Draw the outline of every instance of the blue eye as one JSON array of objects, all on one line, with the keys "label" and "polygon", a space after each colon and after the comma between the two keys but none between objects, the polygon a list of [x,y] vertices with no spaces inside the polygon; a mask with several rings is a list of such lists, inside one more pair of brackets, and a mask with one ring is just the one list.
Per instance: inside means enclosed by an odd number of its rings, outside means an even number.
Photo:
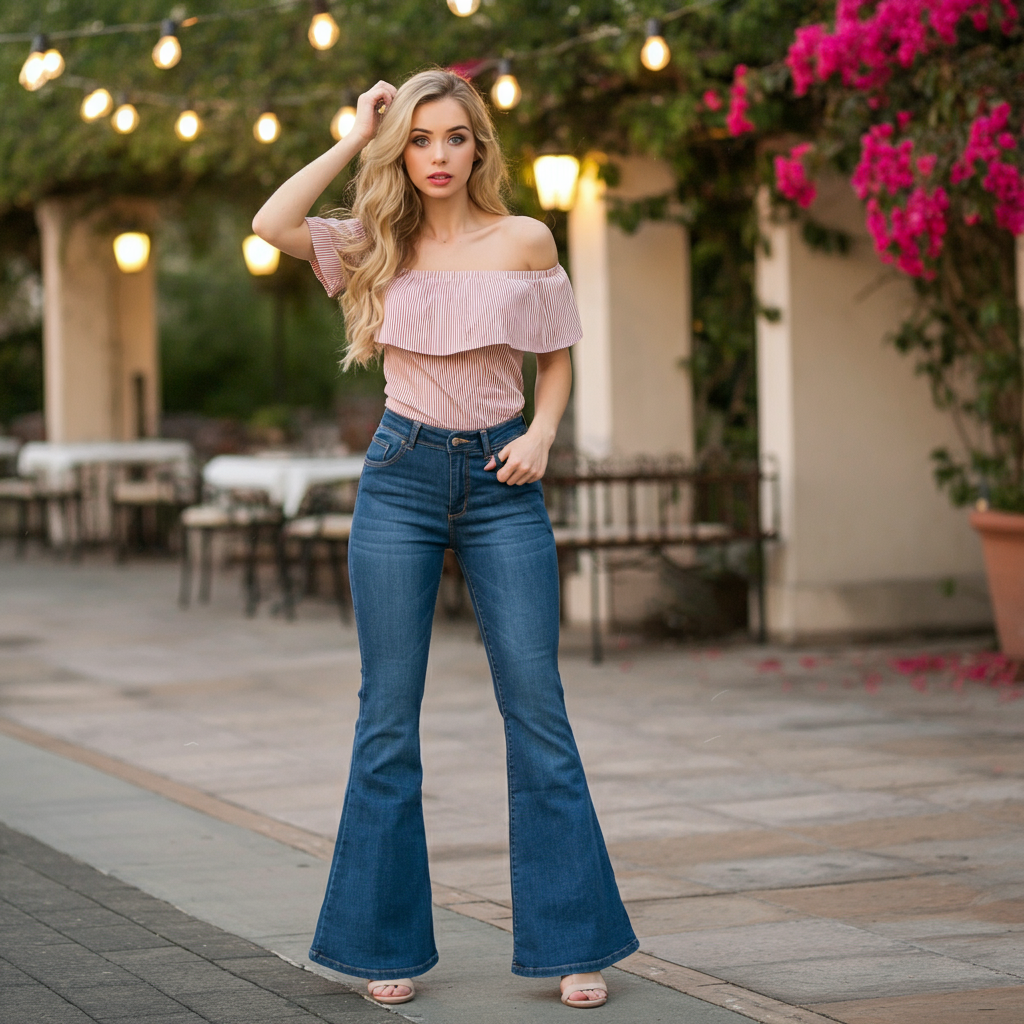
[{"label": "blue eye", "polygon": [[457,145],[465,141],[465,137],[461,135],[453,135],[448,141]]}]

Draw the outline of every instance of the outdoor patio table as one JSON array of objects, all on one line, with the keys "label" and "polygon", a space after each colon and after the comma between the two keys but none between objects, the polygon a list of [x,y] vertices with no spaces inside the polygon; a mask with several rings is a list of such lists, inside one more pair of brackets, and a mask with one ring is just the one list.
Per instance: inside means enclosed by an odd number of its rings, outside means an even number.
[{"label": "outdoor patio table", "polygon": [[47,487],[69,486],[72,482],[75,469],[92,465],[172,464],[177,475],[184,480],[190,479],[193,450],[187,441],[160,439],[142,439],[133,441],[87,442],[69,443],[29,442],[21,448],[18,458],[18,470],[21,475],[39,477]]},{"label": "outdoor patio table", "polygon": [[290,456],[240,456],[224,455],[213,458],[203,470],[204,483],[217,489],[253,489],[265,491],[273,503],[280,506],[288,518],[296,514],[308,489],[315,484],[358,480],[363,466],[363,456],[324,457]]}]

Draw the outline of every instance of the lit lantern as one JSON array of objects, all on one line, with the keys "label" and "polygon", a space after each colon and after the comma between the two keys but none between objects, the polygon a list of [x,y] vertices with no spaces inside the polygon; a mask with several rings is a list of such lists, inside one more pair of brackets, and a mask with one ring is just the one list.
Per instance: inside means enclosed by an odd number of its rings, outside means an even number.
[{"label": "lit lantern", "polygon": [[242,247],[244,259],[248,270],[253,276],[265,276],[275,273],[279,264],[280,250],[253,233],[243,240]]},{"label": "lit lantern", "polygon": [[181,48],[176,32],[176,26],[174,20],[166,19],[161,22],[161,35],[152,52],[152,58],[155,65],[162,69],[169,69],[173,67],[180,61],[182,53]]},{"label": "lit lantern", "polygon": [[355,124],[357,113],[356,109],[350,105],[344,105],[339,109],[331,120],[330,129],[333,138],[338,141],[346,137],[351,131]]},{"label": "lit lantern", "polygon": [[47,49],[46,37],[38,34],[33,40],[30,53],[23,64],[19,74],[19,82],[27,91],[34,91],[42,87],[48,80],[45,57]]},{"label": "lit lantern", "polygon": [[115,259],[120,270],[124,273],[138,273],[146,267],[150,252],[150,239],[147,234],[140,232],[124,232],[115,237],[113,244]]},{"label": "lit lantern", "polygon": [[566,211],[571,209],[575,200],[576,187],[579,174],[579,161],[571,155],[543,155],[536,158],[533,165],[535,182],[541,207],[546,210],[556,209]]},{"label": "lit lantern", "polygon": [[657,19],[648,19],[646,26],[646,39],[641,51],[641,61],[645,67],[652,71],[658,71],[662,69],[668,64],[671,54],[668,46],[661,34],[661,28]]},{"label": "lit lantern", "polygon": [[105,116],[111,112],[114,106],[111,94],[105,88],[97,88],[84,98],[80,107],[80,115],[85,122],[91,123]]},{"label": "lit lantern", "polygon": [[490,95],[495,105],[502,110],[509,110],[515,107],[520,101],[522,93],[518,81],[511,73],[511,66],[509,60],[502,60],[499,64],[497,77],[492,87]]},{"label": "lit lantern", "polygon": [[479,8],[480,4],[480,0],[447,0],[448,8],[456,15],[462,17],[467,17],[475,13]]},{"label": "lit lantern", "polygon": [[281,125],[276,115],[271,111],[263,111],[255,123],[253,129],[254,137],[260,142],[266,144],[272,143],[279,137],[281,130]]},{"label": "lit lantern", "polygon": [[126,102],[120,105],[114,112],[111,119],[111,123],[115,130],[121,134],[129,134],[137,128],[140,120],[137,110],[133,104]]},{"label": "lit lantern", "polygon": [[335,20],[328,11],[325,0],[314,0],[313,4],[314,14],[309,27],[308,34],[309,42],[315,49],[323,51],[331,48],[337,43],[340,35],[340,30]]},{"label": "lit lantern", "polygon": [[202,122],[195,110],[187,109],[182,112],[178,117],[175,123],[175,132],[178,138],[183,141],[191,141],[195,139],[202,130]]}]

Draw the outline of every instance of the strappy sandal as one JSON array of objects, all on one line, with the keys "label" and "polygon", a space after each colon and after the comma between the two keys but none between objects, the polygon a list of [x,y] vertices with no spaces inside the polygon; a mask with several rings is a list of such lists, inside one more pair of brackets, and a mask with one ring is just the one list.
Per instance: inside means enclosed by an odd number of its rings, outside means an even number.
[{"label": "strappy sandal", "polygon": [[[367,992],[375,1002],[390,1005],[405,1003],[413,999],[415,995],[415,989],[412,979],[404,978],[395,980],[370,980],[367,984]],[[382,988],[389,986],[400,986],[407,987],[410,991],[405,995],[379,996],[374,994],[374,989]]]},{"label": "strappy sandal", "polygon": [[[602,979],[596,982],[578,983],[569,984],[561,994],[561,1002],[568,1006],[576,1008],[594,1008],[604,1005],[607,1001],[607,990],[606,983]],[[596,990],[603,992],[604,996],[598,999],[572,1000],[568,997],[576,992]]]}]

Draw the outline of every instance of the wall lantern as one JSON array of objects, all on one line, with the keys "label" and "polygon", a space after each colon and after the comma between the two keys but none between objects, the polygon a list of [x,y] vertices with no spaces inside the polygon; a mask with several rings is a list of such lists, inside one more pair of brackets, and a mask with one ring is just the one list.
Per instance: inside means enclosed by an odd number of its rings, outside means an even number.
[{"label": "wall lantern", "polygon": [[661,28],[658,20],[652,18],[647,21],[645,32],[647,37],[641,51],[641,61],[645,67],[652,71],[658,71],[662,69],[668,64],[671,54],[668,46],[661,34]]},{"label": "wall lantern", "polygon": [[150,239],[147,234],[140,232],[125,232],[116,236],[113,242],[114,255],[119,269],[124,273],[137,273],[143,270],[148,262],[150,251]]},{"label": "wall lantern", "polygon": [[182,53],[181,48],[176,32],[176,26],[174,20],[166,19],[161,22],[161,35],[152,52],[153,63],[160,69],[169,69],[173,67],[180,61]]},{"label": "wall lantern", "polygon": [[253,126],[253,134],[257,141],[266,144],[272,143],[280,136],[281,126],[277,117],[272,111],[266,110],[259,117]]},{"label": "wall lantern", "polygon": [[247,268],[253,276],[265,276],[275,273],[279,265],[280,250],[253,233],[243,240],[242,246],[243,254]]},{"label": "wall lantern", "polygon": [[330,125],[331,136],[337,141],[339,141],[347,136],[354,126],[357,114],[356,108],[350,105],[343,105],[336,113],[332,119]]},{"label": "wall lantern", "polygon": [[570,210],[574,204],[580,164],[578,160],[570,155],[543,155],[536,158],[533,165],[535,182],[541,207],[546,210]]},{"label": "wall lantern", "polygon": [[308,34],[309,43],[316,49],[324,51],[334,46],[338,41],[340,34],[340,30],[335,20],[328,11],[325,0],[314,0],[313,5],[314,14],[309,27]]},{"label": "wall lantern", "polygon": [[448,8],[456,15],[462,17],[468,17],[475,13],[479,8],[480,4],[480,0],[447,0]]},{"label": "wall lantern", "polygon": [[80,109],[80,115],[85,123],[92,123],[110,113],[114,106],[112,97],[108,90],[101,88],[97,88],[84,97]]}]

